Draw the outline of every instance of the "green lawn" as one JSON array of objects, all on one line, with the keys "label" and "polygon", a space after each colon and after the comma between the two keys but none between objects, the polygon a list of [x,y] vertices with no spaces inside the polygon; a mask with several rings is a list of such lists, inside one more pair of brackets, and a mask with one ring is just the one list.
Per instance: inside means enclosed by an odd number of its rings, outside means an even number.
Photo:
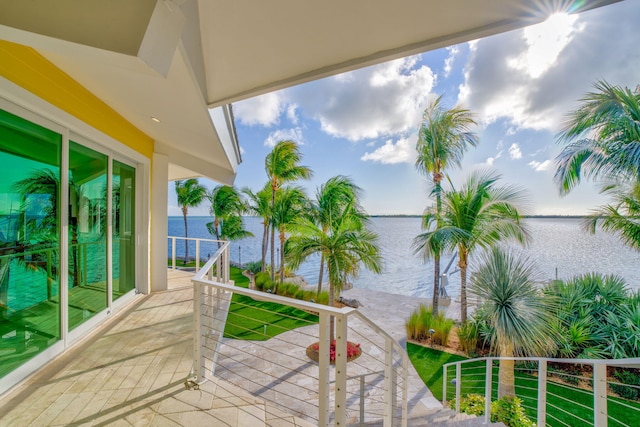
[{"label": "green lawn", "polygon": [[[547,424],[551,426],[582,425],[583,423],[570,415],[575,415],[589,423],[593,424],[593,397],[591,392],[564,384],[548,381],[547,386],[548,391],[547,400]],[[422,379],[437,399],[442,400],[443,364],[464,360],[464,357],[408,343],[407,350],[411,361]],[[608,406],[609,426],[640,425],[640,403],[610,397]],[[518,372],[516,376],[516,393],[521,399],[529,417],[535,421],[537,402],[537,377]],[[486,362],[482,361],[477,363],[463,365],[461,395],[472,393],[484,395]],[[493,380],[492,399],[497,399],[498,365],[493,368]],[[447,400],[451,400],[455,395],[455,387],[449,383],[447,389]],[[448,376],[449,380],[455,377],[455,368],[449,368]],[[624,405],[635,407],[638,411],[633,411]],[[620,420],[622,424],[614,420]]]},{"label": "green lawn", "polygon": [[[295,308],[275,303],[258,301],[244,295],[234,294],[232,298],[224,334],[224,337],[247,340],[266,340],[281,333],[318,322],[317,316]],[[241,270],[232,266],[230,274],[236,286],[247,288],[250,281],[241,274]]]}]

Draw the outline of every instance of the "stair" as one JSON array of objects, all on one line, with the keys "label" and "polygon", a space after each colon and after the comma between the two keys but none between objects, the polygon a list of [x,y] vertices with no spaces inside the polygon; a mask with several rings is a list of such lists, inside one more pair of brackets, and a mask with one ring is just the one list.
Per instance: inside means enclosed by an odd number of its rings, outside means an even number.
[{"label": "stair", "polygon": [[408,420],[408,426],[413,427],[431,426],[444,427],[505,427],[503,423],[495,423],[483,424],[484,420],[483,417],[478,417],[462,413],[456,414],[454,410],[447,408],[432,410],[420,417],[415,417]]}]

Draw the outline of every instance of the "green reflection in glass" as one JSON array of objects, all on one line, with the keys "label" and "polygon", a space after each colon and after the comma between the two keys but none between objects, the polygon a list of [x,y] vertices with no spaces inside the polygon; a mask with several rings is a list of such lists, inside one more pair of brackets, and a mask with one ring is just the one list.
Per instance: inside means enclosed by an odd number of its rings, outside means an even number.
[{"label": "green reflection in glass", "polygon": [[61,135],[4,111],[0,110],[0,210],[0,378],[60,340],[59,235],[59,204]]},{"label": "green reflection in glass", "polygon": [[69,329],[71,330],[107,307],[107,241],[106,237],[107,189],[107,156],[71,141],[70,143],[69,154],[69,230],[68,234],[69,246],[69,276],[68,280],[69,296]]},{"label": "green reflection in glass", "polygon": [[135,288],[135,168],[114,160],[113,167],[112,195],[113,223],[112,254],[113,294],[113,300]]}]

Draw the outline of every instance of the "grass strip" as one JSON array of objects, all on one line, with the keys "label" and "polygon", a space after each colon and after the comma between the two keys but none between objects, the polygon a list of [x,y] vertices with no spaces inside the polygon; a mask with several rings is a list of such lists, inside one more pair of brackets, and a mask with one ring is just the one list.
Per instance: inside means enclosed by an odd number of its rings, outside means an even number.
[{"label": "grass strip", "polygon": [[[318,322],[318,316],[309,313],[299,309],[272,302],[258,301],[246,296],[233,293],[226,324],[224,336],[228,338],[247,340],[263,341],[282,333]],[[230,275],[236,286],[248,288],[249,279],[243,276],[240,269],[231,266]]]}]

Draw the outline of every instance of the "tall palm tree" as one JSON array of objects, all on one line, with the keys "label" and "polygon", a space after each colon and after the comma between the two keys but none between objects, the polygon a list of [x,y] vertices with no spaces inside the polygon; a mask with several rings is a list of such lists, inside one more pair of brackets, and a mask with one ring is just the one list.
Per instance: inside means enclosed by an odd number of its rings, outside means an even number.
[{"label": "tall palm tree", "polygon": [[[419,132],[416,148],[418,154],[415,163],[416,168],[422,173],[431,177],[433,185],[433,194],[436,199],[436,227],[440,226],[439,216],[442,210],[441,197],[441,182],[444,177],[444,171],[449,166],[459,166],[464,154],[468,148],[476,146],[478,142],[478,136],[470,131],[471,126],[476,124],[470,111],[457,106],[451,109],[446,109],[441,105],[442,95],[433,101],[425,110]],[[440,248],[433,246],[434,272],[434,282],[432,304],[433,311],[437,312],[439,304],[440,282]]]},{"label": "tall palm tree", "polygon": [[[317,189],[316,194],[316,199],[312,210],[315,221],[324,233],[328,233],[348,208],[354,208],[354,218],[360,218],[364,224],[367,218],[359,204],[359,198],[361,190],[350,178],[340,175],[331,178]],[[318,295],[322,290],[322,285],[325,266],[324,257],[324,253],[321,253],[320,265],[317,289]]]},{"label": "tall palm tree", "polygon": [[255,193],[249,188],[242,189],[242,193],[249,198],[249,210],[255,214],[261,217],[262,221],[263,229],[261,249],[261,271],[266,272],[266,259],[269,237],[268,231],[269,229],[271,213],[270,199],[271,195],[271,186],[269,181],[261,190]]},{"label": "tall palm tree", "polygon": [[[376,273],[381,272],[382,262],[377,241],[378,236],[361,225],[360,219],[353,215],[353,209],[346,209],[341,217],[336,219],[333,226],[329,232],[325,232],[315,223],[311,219],[303,217],[296,219],[291,228],[292,236],[287,243],[287,257],[292,268],[296,269],[309,256],[316,253],[322,253],[327,264],[329,280],[329,305],[333,306],[335,298],[349,278],[357,277],[361,264],[366,268]],[[334,336],[333,319],[332,317],[330,329],[330,342],[333,342]]]},{"label": "tall palm tree", "polygon": [[309,212],[309,201],[302,188],[293,186],[285,186],[280,189],[276,198],[276,202],[272,217],[274,228],[278,230],[279,234],[280,248],[280,272],[280,283],[284,282],[285,265],[284,261],[285,257],[285,249],[286,233],[291,224],[298,218]]},{"label": "tall palm tree", "polygon": [[[302,157],[298,146],[294,141],[284,140],[277,143],[269,154],[265,157],[265,170],[270,181],[271,185],[271,212],[275,211],[274,210],[276,194],[282,184],[295,181],[299,179],[309,179],[312,175],[311,169],[306,166],[298,165]],[[275,263],[274,254],[275,246],[274,242],[275,234],[275,229],[272,225],[271,230],[271,279],[274,280],[275,276]]]},{"label": "tall palm tree", "polygon": [[561,193],[565,194],[572,190],[580,181],[583,175],[588,178],[597,179],[628,179],[637,181],[640,176],[640,90],[631,91],[630,89],[612,85],[604,81],[599,81],[594,85],[596,92],[587,93],[578,108],[570,114],[565,127],[558,136],[558,141],[565,146],[556,158],[556,172],[554,178],[560,189]]},{"label": "tall palm tree", "polygon": [[210,201],[210,213],[214,220],[206,224],[208,231],[218,239],[218,249],[221,245],[221,239],[237,240],[252,234],[242,228],[242,220],[241,216],[246,210],[246,206],[237,190],[233,186],[223,185],[214,187],[205,197]]},{"label": "tall palm tree", "polygon": [[[197,179],[192,178],[185,180],[175,180],[175,188],[177,196],[177,202],[181,209],[183,214],[185,230],[185,237],[188,238],[188,224],[187,220],[188,210],[191,207],[196,207],[200,205],[206,196],[206,188],[200,184]],[[185,255],[184,264],[189,263],[188,240],[185,239]]]},{"label": "tall palm tree", "polygon": [[[523,190],[510,186],[497,186],[500,175],[485,171],[473,173],[459,191],[454,188],[443,193],[442,216],[429,212],[423,217],[423,228],[428,230],[414,238],[414,247],[417,252],[422,252],[427,258],[433,254],[433,249],[446,250],[457,250],[458,254],[461,283],[461,322],[467,321],[467,294],[466,290],[467,270],[471,253],[478,248],[488,248],[505,239],[513,239],[524,244],[528,239],[528,234],[522,222],[519,205],[524,199]],[[440,228],[434,225],[440,219]]]},{"label": "tall palm tree", "polygon": [[[478,269],[473,276],[469,292],[484,300],[482,309],[492,330],[491,347],[497,351],[499,356],[508,358],[520,355],[527,356],[546,356],[554,350],[549,344],[554,342],[550,318],[549,299],[542,298],[535,281],[538,277],[534,265],[528,258],[495,247],[480,256]],[[499,371],[498,398],[505,396],[515,396],[514,359],[499,361]]]}]

